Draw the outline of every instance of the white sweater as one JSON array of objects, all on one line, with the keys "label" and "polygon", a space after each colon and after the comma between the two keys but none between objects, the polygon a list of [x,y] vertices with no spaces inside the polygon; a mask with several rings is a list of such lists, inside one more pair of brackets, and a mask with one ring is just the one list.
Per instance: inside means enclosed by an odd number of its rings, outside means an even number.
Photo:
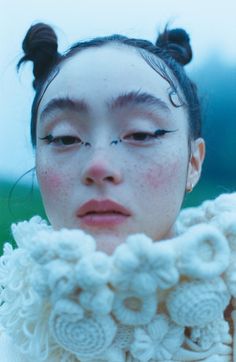
[{"label": "white sweater", "polygon": [[[94,239],[80,230],[66,230],[55,231],[38,217],[12,226],[12,231],[18,247],[14,251],[9,244],[5,245],[4,254],[0,259],[0,351],[0,362],[160,362],[194,361],[217,362],[236,362],[234,327],[236,316],[236,247],[236,193],[222,195],[215,200],[205,202],[199,207],[186,209],[181,212],[177,222],[178,235],[172,239],[156,243],[143,234],[132,235],[109,256],[96,250],[96,243]],[[231,326],[224,316],[224,310],[232,303]]]}]

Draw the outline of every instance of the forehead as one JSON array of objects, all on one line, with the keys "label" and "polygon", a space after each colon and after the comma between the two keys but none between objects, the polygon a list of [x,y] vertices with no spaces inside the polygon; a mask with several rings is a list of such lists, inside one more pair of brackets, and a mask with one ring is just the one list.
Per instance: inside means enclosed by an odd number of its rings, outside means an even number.
[{"label": "forehead", "polygon": [[[169,99],[170,85],[162,76],[149,65],[141,55],[136,48],[117,43],[113,43],[97,47],[86,48],[61,63],[59,72],[46,89],[39,106],[39,114],[51,100],[58,98],[69,98],[83,100],[92,110],[97,111],[106,105],[108,100],[115,99],[122,94],[128,94],[136,92],[147,93],[157,97],[168,105],[174,113],[178,113],[183,115],[184,110],[181,108],[174,108]],[[159,59],[160,64],[163,66],[163,62]]]}]

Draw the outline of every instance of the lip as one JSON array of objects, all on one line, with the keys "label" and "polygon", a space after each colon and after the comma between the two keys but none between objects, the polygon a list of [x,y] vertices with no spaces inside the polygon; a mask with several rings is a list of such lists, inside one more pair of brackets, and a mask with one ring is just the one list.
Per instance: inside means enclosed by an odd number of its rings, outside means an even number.
[{"label": "lip", "polygon": [[82,205],[79,209],[77,214],[82,224],[86,226],[99,227],[109,227],[116,226],[126,221],[131,214],[129,210],[120,204],[109,199],[101,200],[92,199]]}]

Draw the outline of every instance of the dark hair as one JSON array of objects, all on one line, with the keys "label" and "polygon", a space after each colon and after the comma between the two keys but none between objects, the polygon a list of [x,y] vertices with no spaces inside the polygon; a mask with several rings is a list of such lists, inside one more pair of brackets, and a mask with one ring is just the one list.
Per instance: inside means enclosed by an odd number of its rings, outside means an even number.
[{"label": "dark hair", "polygon": [[[169,30],[165,28],[164,32],[159,35],[155,44],[147,40],[130,38],[119,35],[114,35],[95,38],[89,41],[79,42],[75,44],[64,54],[58,53],[58,48],[57,37],[54,31],[49,25],[43,23],[39,23],[30,27],[23,41],[23,50],[25,54],[18,63],[17,70],[25,62],[29,60],[33,62],[33,73],[35,78],[33,82],[33,86],[36,92],[32,106],[31,121],[31,138],[34,148],[36,144],[36,124],[38,107],[41,99],[47,87],[58,72],[58,65],[83,49],[102,46],[109,43],[118,43],[130,46],[135,47],[140,54],[149,65],[165,79],[170,83],[171,90],[169,95],[171,103],[175,106],[185,106],[187,110],[189,125],[189,137],[195,139],[199,137],[201,133],[201,113],[200,104],[195,84],[190,80],[186,74],[183,66],[189,63],[192,58],[192,53],[189,36],[183,29],[177,29]],[[177,105],[173,100],[173,94],[177,94],[179,101]]]}]

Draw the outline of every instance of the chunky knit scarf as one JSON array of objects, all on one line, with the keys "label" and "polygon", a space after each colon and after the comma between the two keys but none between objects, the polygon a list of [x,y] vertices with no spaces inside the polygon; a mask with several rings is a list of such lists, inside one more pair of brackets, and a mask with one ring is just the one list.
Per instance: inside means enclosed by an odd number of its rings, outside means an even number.
[{"label": "chunky knit scarf", "polygon": [[[22,361],[51,362],[152,362],[198,361],[217,362],[236,361],[236,338],[232,337],[236,320],[236,226],[236,193],[222,195],[215,200],[205,202],[199,207],[186,209],[181,212],[177,222],[178,235],[173,239],[155,242],[143,234],[130,235],[125,242],[117,248],[112,256],[96,250],[96,243],[94,239],[80,230],[63,229],[56,232],[39,217],[33,217],[29,222],[25,221],[11,227],[18,247],[13,250],[10,244],[5,244],[4,253],[0,260],[0,324],[4,334],[13,341],[15,347],[23,357]],[[225,316],[224,311],[231,304],[230,323]]]}]

